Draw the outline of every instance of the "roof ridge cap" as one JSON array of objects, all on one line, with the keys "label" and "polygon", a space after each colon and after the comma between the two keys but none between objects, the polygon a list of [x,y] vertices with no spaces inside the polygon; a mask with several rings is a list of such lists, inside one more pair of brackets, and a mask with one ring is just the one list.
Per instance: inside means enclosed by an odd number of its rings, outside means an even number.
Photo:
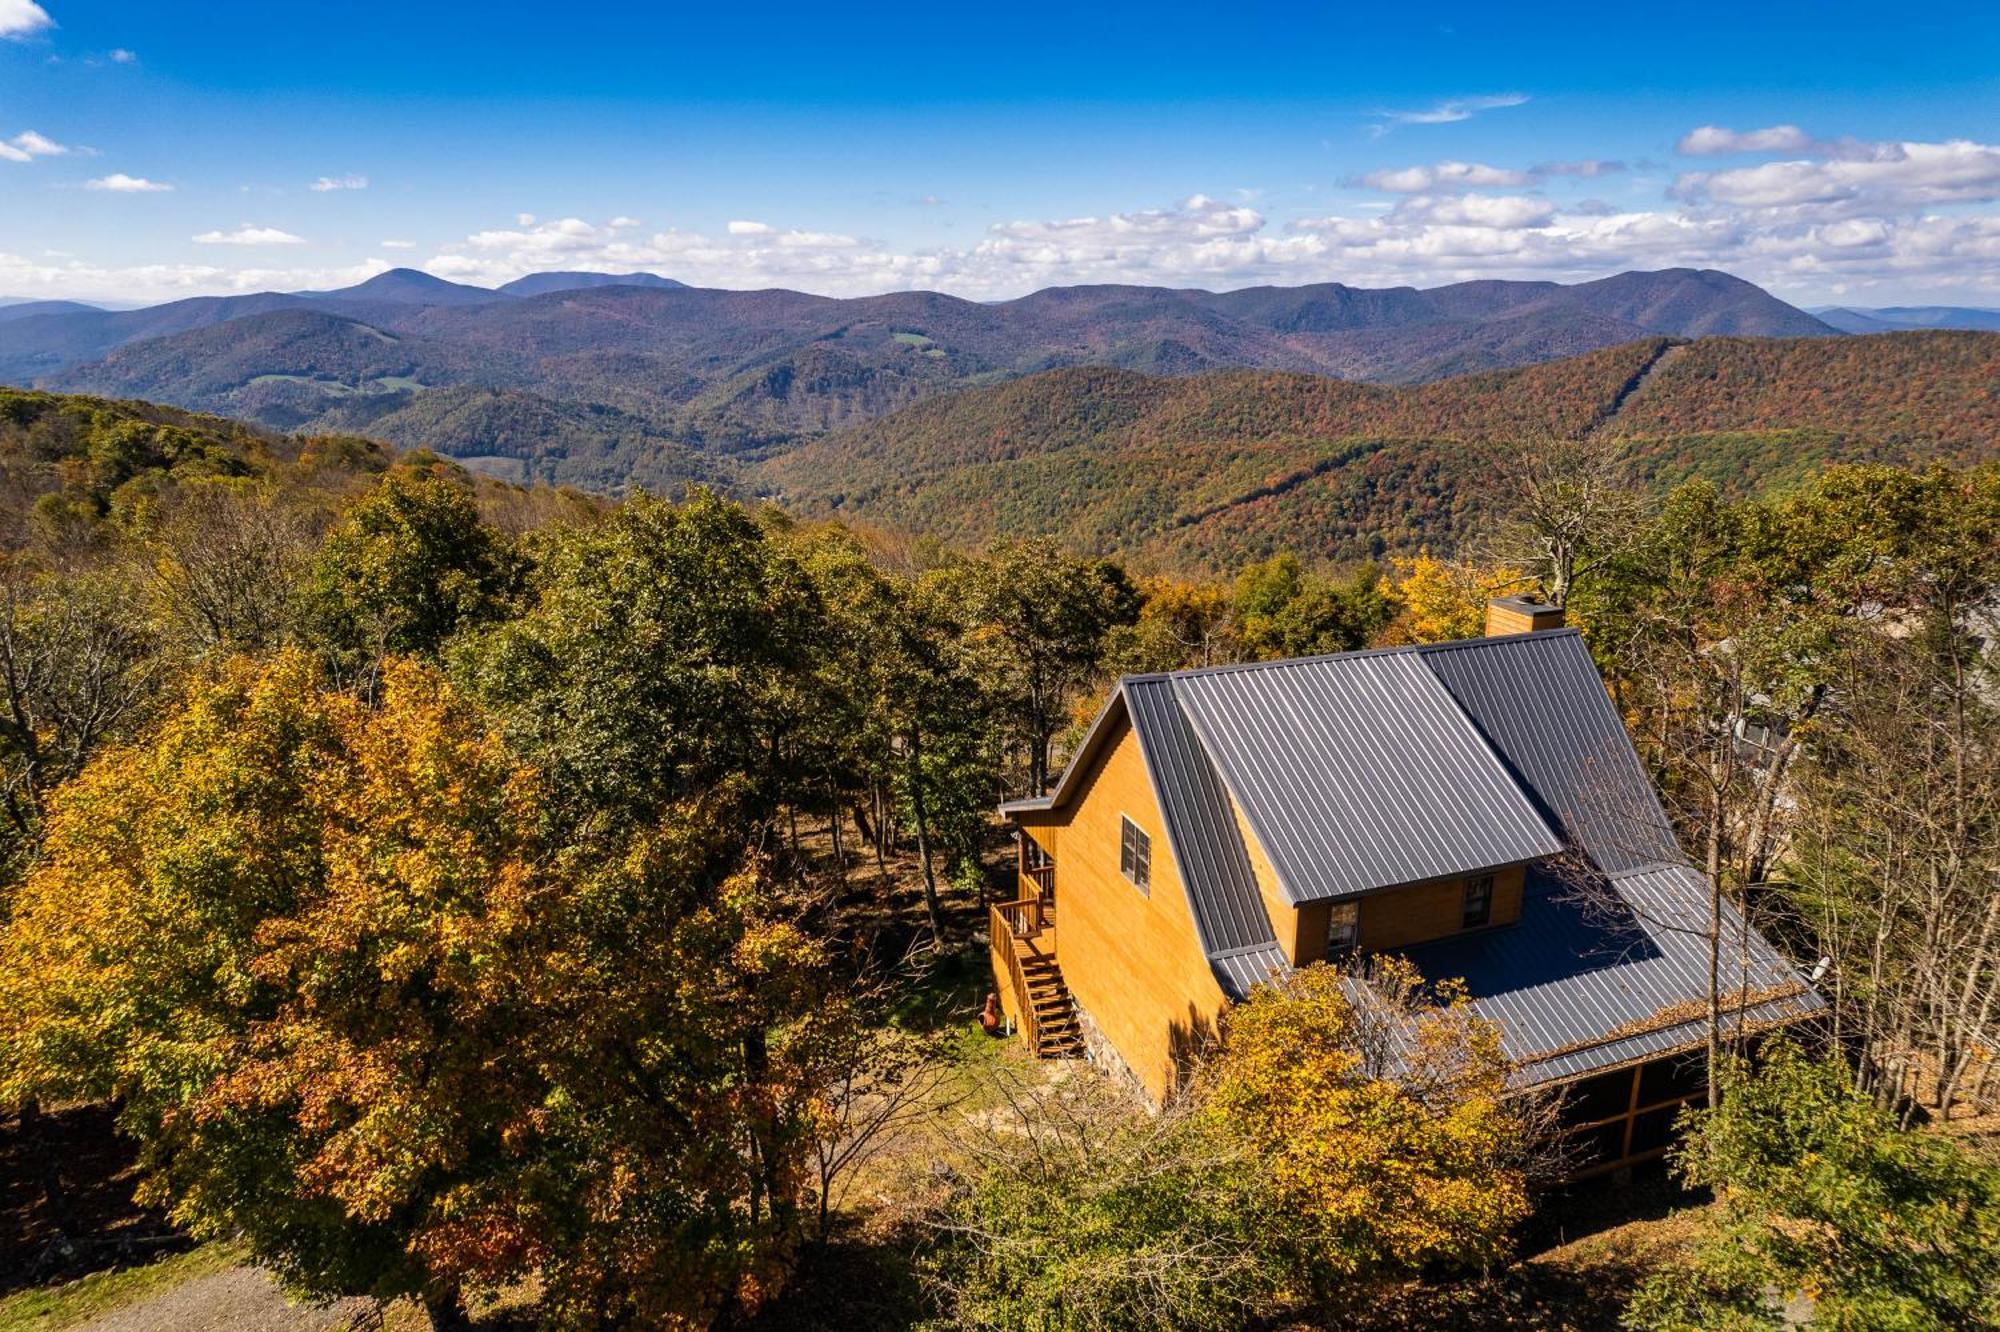
[{"label": "roof ridge cap", "polygon": [[1227,663],[1170,671],[1129,674],[1120,676],[1120,684],[1183,680],[1230,673],[1279,669],[1291,666],[1405,655],[1424,655],[1436,652],[1464,650],[1534,639],[1581,637],[1581,631],[1572,625],[1560,628],[1531,631],[1510,635],[1480,636],[1429,643],[1398,644],[1267,660]]}]

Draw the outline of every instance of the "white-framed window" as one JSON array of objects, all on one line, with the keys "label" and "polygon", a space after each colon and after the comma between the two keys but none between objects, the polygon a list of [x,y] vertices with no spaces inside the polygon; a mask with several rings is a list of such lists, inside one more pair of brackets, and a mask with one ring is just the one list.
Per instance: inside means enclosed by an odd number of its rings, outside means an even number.
[{"label": "white-framed window", "polygon": [[1329,907],[1328,928],[1325,955],[1328,959],[1334,959],[1349,953],[1358,945],[1359,929],[1359,903],[1355,901],[1334,902]]},{"label": "white-framed window", "polygon": [[1150,837],[1128,817],[1121,815],[1120,872],[1143,892],[1150,892]]},{"label": "white-framed window", "polygon": [[1461,928],[1470,929],[1486,926],[1491,920],[1494,885],[1494,876],[1489,875],[1466,881],[1463,895]]}]

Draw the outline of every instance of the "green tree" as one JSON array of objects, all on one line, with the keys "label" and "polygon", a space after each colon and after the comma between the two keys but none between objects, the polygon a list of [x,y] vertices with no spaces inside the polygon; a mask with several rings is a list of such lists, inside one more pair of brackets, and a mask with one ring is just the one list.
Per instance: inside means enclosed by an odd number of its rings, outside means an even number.
[{"label": "green tree", "polygon": [[1344,583],[1307,572],[1296,556],[1286,553],[1243,570],[1234,589],[1243,650],[1254,659],[1273,659],[1348,651],[1364,647],[1391,622],[1396,609],[1375,566],[1365,566]]},{"label": "green tree", "polygon": [[1777,1041],[1756,1070],[1739,1061],[1726,1067],[1720,1108],[1687,1112],[1687,1134],[1673,1160],[1685,1180],[1717,1192],[1713,1227],[1686,1262],[1654,1275],[1642,1286],[1626,1318],[1634,1329],[1780,1328],[1791,1325],[1784,1307],[1797,1297],[1810,1301],[1813,1326],[1867,1332],[1926,1332],[2000,1326],[2000,1170],[1945,1134],[1900,1130],[1891,1114],[1853,1090],[1851,1072],[1838,1060],[1813,1061],[1788,1041]]},{"label": "green tree", "polygon": [[1029,789],[1038,795],[1048,788],[1052,739],[1066,722],[1069,701],[1102,668],[1111,632],[1137,620],[1139,596],[1122,567],[1108,560],[1072,557],[1048,540],[998,543],[978,561],[961,561],[941,572],[932,585],[960,606],[995,693],[1029,762]]},{"label": "green tree", "polygon": [[1286,1271],[1266,1225],[1276,1218],[1264,1204],[1255,1158],[1189,1101],[1169,1105],[1156,1117],[1139,1110],[1123,1092],[1098,1079],[1071,1078],[1049,1089],[1011,1089],[989,1120],[1000,1126],[959,1141],[949,1188],[927,1219],[938,1242],[926,1256],[922,1273],[954,1326],[985,1329],[1239,1328],[1285,1308]]},{"label": "green tree", "polygon": [[[61,783],[78,773],[100,746],[123,738],[146,717],[159,691],[163,669],[157,628],[131,596],[132,570],[115,562],[51,569],[24,555],[0,556],[0,792],[0,889],[9,883],[34,846],[44,801]],[[0,920],[5,918],[5,892],[0,890]]]},{"label": "green tree", "polygon": [[790,769],[784,761],[811,695],[793,688],[793,675],[811,667],[811,644],[821,624],[811,583],[743,508],[697,489],[678,506],[643,494],[624,503],[602,523],[554,530],[534,544],[536,564],[523,614],[471,637],[453,654],[454,669],[473,694],[498,712],[513,742],[545,772],[552,816],[573,829],[598,820],[617,828],[650,819],[659,809],[736,777],[747,778],[746,811],[767,821],[822,775]]},{"label": "green tree", "polygon": [[457,632],[497,619],[515,575],[514,562],[500,536],[482,522],[470,490],[448,473],[401,468],[391,471],[351,505],[327,537],[300,593],[307,640],[323,648],[342,678],[368,681],[386,655],[436,656]]}]

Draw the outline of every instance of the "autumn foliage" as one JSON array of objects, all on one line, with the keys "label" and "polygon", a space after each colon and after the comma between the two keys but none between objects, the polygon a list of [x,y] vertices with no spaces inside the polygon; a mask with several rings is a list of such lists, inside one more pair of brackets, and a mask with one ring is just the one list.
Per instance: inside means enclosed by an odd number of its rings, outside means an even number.
[{"label": "autumn foliage", "polygon": [[731,872],[715,804],[676,807],[602,857],[542,843],[537,779],[431,668],[391,659],[378,710],[326,687],[309,657],[287,652],[264,664],[239,659],[196,688],[148,742],[106,752],[56,799],[42,859],[17,893],[0,990],[8,1094],[115,1096],[146,1153],[149,1191],[198,1234],[245,1233],[262,1259],[308,1290],[415,1293],[445,1311],[463,1292],[539,1273],[552,1311],[704,1323],[724,1304],[752,1302],[773,1282],[800,1203],[812,1105],[790,1055],[809,1046],[820,954],[798,930],[774,918],[755,872]]},{"label": "autumn foliage", "polygon": [[1437,1260],[1475,1267],[1498,1260],[1529,1205],[1524,1132],[1531,1104],[1509,1100],[1498,1026],[1474,1016],[1462,984],[1446,980],[1427,993],[1421,976],[1402,960],[1385,956],[1360,976],[1332,966],[1309,967],[1260,990],[1225,1016],[1224,1052],[1214,1068],[1208,1108],[1248,1141],[1266,1171],[1277,1209],[1288,1216],[1301,1270],[1334,1290],[1355,1279],[1411,1272]]},{"label": "autumn foliage", "polygon": [[1475,1270],[1505,1257],[1513,1226],[1526,1215],[1539,1105],[1507,1094],[1498,1029],[1473,1015],[1458,985],[1428,986],[1409,964],[1386,960],[1363,972],[1313,965],[1260,989],[1226,1016],[1220,1048],[1196,1068],[1177,1097],[1150,1116],[1096,1082],[1008,1100],[1012,1114],[965,1146],[954,1188],[931,1221],[940,1241],[929,1274],[958,1325],[995,1328],[1242,1327],[1290,1314],[1352,1311],[1426,1268]]}]

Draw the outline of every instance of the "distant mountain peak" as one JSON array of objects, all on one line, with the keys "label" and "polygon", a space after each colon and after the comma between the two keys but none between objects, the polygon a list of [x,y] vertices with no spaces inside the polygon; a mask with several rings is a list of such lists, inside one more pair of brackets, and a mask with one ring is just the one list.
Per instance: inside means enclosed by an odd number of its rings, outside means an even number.
[{"label": "distant mountain peak", "polygon": [[523,297],[540,295],[558,291],[588,289],[615,286],[632,286],[656,289],[687,289],[689,284],[670,278],[645,272],[619,274],[588,271],[549,271],[530,274],[501,286],[497,290],[503,293]]},{"label": "distant mountain peak", "polygon": [[388,270],[351,287],[325,291],[298,293],[312,298],[409,304],[469,304],[508,299],[502,293],[486,288],[452,282],[417,269],[402,267]]}]

